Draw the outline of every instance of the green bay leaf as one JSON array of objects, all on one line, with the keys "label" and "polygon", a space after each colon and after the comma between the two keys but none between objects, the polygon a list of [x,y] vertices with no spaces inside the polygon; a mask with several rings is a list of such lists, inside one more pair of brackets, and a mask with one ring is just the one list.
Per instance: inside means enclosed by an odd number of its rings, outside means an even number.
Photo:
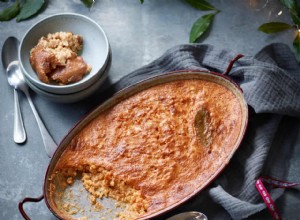
[{"label": "green bay leaf", "polygon": [[18,1],[17,0],[14,4],[6,8],[1,11],[0,12],[0,21],[6,21],[10,20],[15,17],[17,16],[20,11],[20,6]]},{"label": "green bay leaf", "polygon": [[44,0],[25,0],[24,4],[21,8],[20,13],[17,17],[17,22],[28,19],[29,18],[38,13],[40,9],[44,6],[45,2]]},{"label": "green bay leaf", "polygon": [[296,10],[297,8],[297,1],[295,0],[280,0],[283,5],[289,9],[293,9]]},{"label": "green bay leaf", "polygon": [[194,121],[194,126],[198,140],[203,146],[207,147],[211,144],[212,140],[211,133],[208,128],[209,128],[209,124],[211,123],[210,115],[208,111],[205,109],[201,109],[197,111]]},{"label": "green bay leaf", "polygon": [[293,46],[297,60],[298,60],[299,63],[300,61],[300,33],[299,31],[293,42]]},{"label": "green bay leaf", "polygon": [[201,17],[193,24],[190,34],[190,37],[189,42],[192,43],[196,42],[208,29],[211,24],[216,13],[210,13],[212,14],[208,14]]},{"label": "green bay leaf", "polygon": [[95,2],[94,0],[81,0],[81,1],[86,7],[91,8]]},{"label": "green bay leaf", "polygon": [[296,12],[292,11],[290,11],[290,13],[292,20],[294,23],[295,24],[299,26],[300,24],[300,19]]},{"label": "green bay leaf", "polygon": [[258,29],[258,30],[268,34],[275,33],[287,30],[293,28],[293,26],[289,24],[281,22],[269,22],[271,23],[266,23],[261,25]]},{"label": "green bay leaf", "polygon": [[187,4],[188,3],[195,8],[203,11],[214,10],[220,11],[217,9],[208,2],[205,0],[186,0]]}]

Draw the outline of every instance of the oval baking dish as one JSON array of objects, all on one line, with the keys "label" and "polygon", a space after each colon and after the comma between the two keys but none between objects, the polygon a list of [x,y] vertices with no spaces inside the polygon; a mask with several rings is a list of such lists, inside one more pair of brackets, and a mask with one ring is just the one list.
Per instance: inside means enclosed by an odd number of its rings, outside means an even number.
[{"label": "oval baking dish", "polygon": [[[104,217],[111,220],[116,216],[122,216],[122,212],[126,209],[126,201],[115,203],[122,184],[126,195],[133,195],[134,200],[144,204],[144,212],[128,219],[148,219],[162,214],[180,205],[198,193],[217,177],[228,163],[240,144],[245,133],[248,120],[248,106],[238,85],[224,75],[202,71],[176,71],[153,77],[126,88],[117,93],[111,98],[99,106],[78,123],[63,139],[51,160],[45,176],[44,189],[44,195],[36,200],[26,199],[22,202],[41,200],[43,197],[49,209],[57,217],[61,219],[78,219],[84,217],[88,219],[100,219]],[[116,122],[117,113],[123,117],[130,116],[132,121],[129,125],[125,123],[106,132],[112,136],[118,129],[124,129],[122,137],[117,144],[111,144],[110,149],[104,153],[100,149],[102,145],[94,140],[95,135],[92,127],[99,126],[96,121],[104,117],[103,122],[107,128]],[[151,114],[154,104],[158,109],[151,117],[158,120],[145,122],[149,128],[156,123],[158,127],[151,131],[161,131],[162,135],[151,141],[152,136],[147,136],[135,122],[148,116],[140,116],[136,109],[147,108],[145,94],[155,100],[148,109],[142,111]],[[184,93],[188,90],[193,94],[198,94],[193,97],[182,95],[182,100],[165,92],[167,87],[174,88],[180,88],[177,93]],[[107,188],[112,190],[99,197],[96,191],[103,188],[92,184],[105,181],[105,179],[110,179]],[[185,112],[186,116],[171,129],[172,124],[165,123],[172,115],[181,114],[177,112]],[[96,157],[91,153],[86,153],[85,144],[96,148],[92,152],[102,152],[103,156]],[[159,110],[175,104],[175,109],[168,108],[167,113],[162,113],[163,117],[159,118]],[[68,169],[63,171],[62,166],[74,166],[81,166],[76,171]],[[164,140],[163,148],[158,149],[152,144]],[[98,160],[99,167],[87,166],[90,161]],[[188,149],[184,143],[181,149],[179,142],[192,143]],[[143,133],[147,141],[137,145],[136,142],[142,141]],[[211,97],[211,103],[206,104],[205,97]],[[148,184],[144,179],[149,182],[148,177],[154,177],[154,181]],[[189,163],[191,171],[186,173],[179,173],[185,169],[189,169]],[[124,160],[131,161],[125,170]],[[129,138],[137,134],[141,135],[139,139]],[[20,208],[22,215],[26,216],[21,203]],[[188,106],[193,102],[197,103],[193,109]],[[171,138],[168,146],[165,139],[167,136]],[[165,175],[154,174],[157,169]],[[191,137],[186,137],[184,133],[192,133]],[[126,142],[137,140],[129,146]],[[161,189],[156,189],[158,184],[163,185]],[[147,200],[153,193],[153,200]],[[197,86],[199,81],[203,82],[203,89],[201,84]],[[131,111],[136,111],[134,115],[129,115]],[[174,146],[178,147],[178,151],[174,150]],[[199,167],[193,171],[191,167]],[[154,153],[148,152],[149,147]],[[132,109],[126,107],[126,102]],[[146,198],[144,203],[140,198]],[[183,103],[177,103],[179,99]],[[82,133],[88,133],[85,137]],[[133,148],[136,144],[139,148]],[[124,171],[128,168],[128,174]],[[132,134],[133,130],[138,133]],[[227,139],[224,135],[229,134]],[[233,130],[232,134],[227,132]],[[111,161],[121,161],[120,163]],[[130,188],[131,184],[135,187]]]}]

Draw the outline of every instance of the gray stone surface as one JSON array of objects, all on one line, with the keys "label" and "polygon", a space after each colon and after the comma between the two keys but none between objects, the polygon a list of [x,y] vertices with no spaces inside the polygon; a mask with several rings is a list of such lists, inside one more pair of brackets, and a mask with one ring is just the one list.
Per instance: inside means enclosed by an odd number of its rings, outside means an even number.
[{"label": "gray stone surface", "polygon": [[[50,0],[43,12],[29,20],[17,23],[14,19],[8,22],[0,22],[0,45],[1,49],[6,38],[12,35],[21,39],[26,31],[36,22],[45,17],[56,13],[67,12],[75,12],[89,16],[102,26],[108,37],[112,50],[112,62],[108,78],[103,87],[108,86],[118,80],[123,76],[159,57],[163,52],[171,47],[179,44],[188,43],[190,29],[194,21],[207,12],[202,12],[195,9],[182,0],[146,0],[143,5],[137,0],[106,0],[96,1],[95,7],[89,11],[79,0],[62,1]],[[26,196],[37,197],[42,194],[42,188],[45,172],[50,159],[46,155],[37,125],[29,105],[24,95],[19,93],[21,108],[27,133],[27,142],[22,145],[18,145],[13,142],[13,90],[9,86],[2,66],[0,72],[0,174],[0,219],[10,220],[22,219],[18,209],[18,202]],[[208,37],[203,38],[203,43],[208,43],[224,48],[230,48],[238,52],[249,55],[253,55],[263,47],[273,42],[282,42],[291,46],[296,33],[291,31],[274,35],[267,35],[256,30],[261,23],[277,20],[290,22],[290,17],[278,0],[269,0],[265,8],[263,4],[264,0],[210,0],[212,4],[223,11],[217,15]],[[70,104],[59,104],[50,102],[31,92],[33,101],[45,124],[54,139],[58,143],[76,122],[99,103],[98,98],[101,93],[101,89],[95,94],[81,102]],[[300,201],[299,190],[287,192],[284,197],[280,200],[281,208],[286,219],[297,219],[295,215],[299,214]],[[32,219],[55,219],[44,202],[30,204],[26,204],[25,209]],[[289,176],[291,180],[299,180],[299,166],[300,145],[299,143],[292,160]],[[259,219],[270,218],[266,211],[254,217]],[[4,8],[6,3],[0,3],[0,9]],[[300,134],[297,142],[300,143]],[[282,15],[277,14],[282,10]]]}]

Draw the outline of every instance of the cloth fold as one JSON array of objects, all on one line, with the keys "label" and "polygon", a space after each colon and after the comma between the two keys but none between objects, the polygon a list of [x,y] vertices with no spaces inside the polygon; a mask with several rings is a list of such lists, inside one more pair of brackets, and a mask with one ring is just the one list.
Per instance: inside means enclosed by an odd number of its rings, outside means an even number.
[{"label": "cloth fold", "polygon": [[[164,216],[157,218],[161,220],[178,212],[197,210],[204,213],[211,219],[239,219],[250,218],[254,214],[266,208],[255,187],[255,182],[260,175],[268,175],[285,180],[289,166],[288,159],[296,146],[293,141],[297,138],[298,131],[295,127],[300,127],[300,68],[293,54],[287,45],[278,43],[266,46],[254,56],[246,56],[236,61],[228,76],[239,84],[244,91],[244,95],[250,109],[249,123],[247,131],[241,145],[228,165],[216,180],[191,200]],[[112,93],[149,77],[177,70],[205,70],[214,72],[223,73],[230,62],[238,53],[231,50],[218,48],[211,45],[201,44],[187,44],[173,47],[167,51],[160,57],[149,64],[127,75],[109,89]],[[269,192],[274,200],[283,195],[284,189],[274,189]]]}]

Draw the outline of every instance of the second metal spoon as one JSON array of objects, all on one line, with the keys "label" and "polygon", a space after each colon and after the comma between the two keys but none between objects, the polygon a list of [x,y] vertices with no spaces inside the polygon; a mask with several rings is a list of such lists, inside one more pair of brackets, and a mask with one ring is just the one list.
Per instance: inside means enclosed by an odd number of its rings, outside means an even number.
[{"label": "second metal spoon", "polygon": [[[11,86],[14,87],[14,125],[13,138],[15,143],[19,143],[20,144],[25,142],[26,140],[26,134],[23,122],[19,104],[18,94],[15,87],[10,80],[11,79],[7,76],[8,77],[8,81]],[[19,60],[18,59],[18,51],[19,41],[14,37],[10,37],[4,42],[3,46],[2,51],[1,57],[2,55],[2,62],[3,66],[7,73],[7,71],[8,65],[13,61]]]}]

